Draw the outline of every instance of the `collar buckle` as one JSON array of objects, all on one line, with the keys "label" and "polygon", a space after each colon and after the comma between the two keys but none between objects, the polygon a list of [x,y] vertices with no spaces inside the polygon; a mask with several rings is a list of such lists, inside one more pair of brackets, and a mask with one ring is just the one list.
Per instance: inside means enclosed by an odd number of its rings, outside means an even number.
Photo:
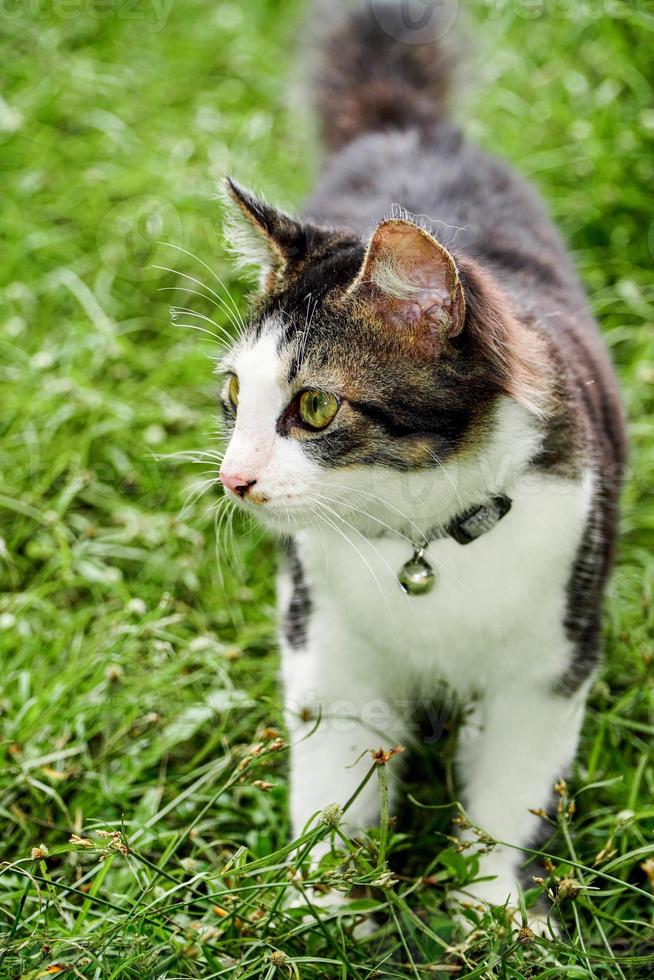
[{"label": "collar buckle", "polygon": [[473,508],[461,516],[454,519],[447,530],[448,535],[462,545],[466,545],[492,530],[506,515],[511,510],[512,500],[504,495],[499,495],[492,498],[489,502],[478,507]]}]

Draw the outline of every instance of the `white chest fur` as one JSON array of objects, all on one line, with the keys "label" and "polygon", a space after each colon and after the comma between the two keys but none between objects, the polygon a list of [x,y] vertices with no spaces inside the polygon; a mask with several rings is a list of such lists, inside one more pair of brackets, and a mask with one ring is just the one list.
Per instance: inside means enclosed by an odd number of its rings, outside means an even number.
[{"label": "white chest fur", "polygon": [[488,533],[465,547],[448,538],[433,541],[425,553],[437,576],[436,586],[428,596],[407,596],[398,585],[397,573],[412,553],[409,541],[391,536],[370,540],[350,529],[301,532],[296,542],[312,600],[311,637],[320,647],[332,647],[334,659],[358,657],[363,671],[373,671],[376,681],[393,690],[442,681],[464,696],[504,681],[519,672],[538,680],[551,678],[564,669],[568,651],[563,628],[568,580],[583,530],[591,493],[592,480],[569,481],[533,474],[509,491],[514,503],[510,513]]}]

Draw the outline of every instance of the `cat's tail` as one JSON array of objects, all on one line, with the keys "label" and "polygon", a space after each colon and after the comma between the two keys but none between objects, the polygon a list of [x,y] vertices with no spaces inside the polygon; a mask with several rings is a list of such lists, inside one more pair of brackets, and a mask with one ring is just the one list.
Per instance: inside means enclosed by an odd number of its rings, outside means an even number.
[{"label": "cat's tail", "polygon": [[449,92],[453,55],[448,36],[456,18],[458,4],[447,0],[365,0],[365,5],[350,13],[330,15],[332,22],[322,33],[314,71],[315,99],[326,144],[331,151],[340,148],[364,133],[392,129],[425,128],[434,124],[444,113]]}]

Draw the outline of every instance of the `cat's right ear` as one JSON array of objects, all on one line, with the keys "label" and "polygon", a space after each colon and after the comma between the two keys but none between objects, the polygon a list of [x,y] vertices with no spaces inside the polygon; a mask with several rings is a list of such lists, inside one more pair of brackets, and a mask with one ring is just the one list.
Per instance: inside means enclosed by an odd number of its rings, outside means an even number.
[{"label": "cat's right ear", "polygon": [[437,352],[445,341],[461,332],[465,318],[465,299],[459,272],[453,257],[433,236],[410,220],[389,218],[377,226],[371,237],[361,269],[348,291],[349,297],[360,303],[388,330],[402,335],[422,348]]},{"label": "cat's right ear", "polygon": [[228,206],[225,228],[225,236],[239,267],[256,271],[261,290],[270,291],[305,261],[318,229],[300,222],[249,192],[227,176],[223,185]]}]

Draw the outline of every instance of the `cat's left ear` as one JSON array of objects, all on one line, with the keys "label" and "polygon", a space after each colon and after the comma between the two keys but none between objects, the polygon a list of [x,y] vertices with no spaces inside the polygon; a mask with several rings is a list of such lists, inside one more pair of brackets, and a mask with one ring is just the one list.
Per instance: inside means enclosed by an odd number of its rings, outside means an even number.
[{"label": "cat's left ear", "polygon": [[423,346],[436,348],[446,339],[455,336],[463,329],[465,317],[465,298],[457,267],[451,254],[430,234],[411,221],[400,219],[389,219],[377,226],[371,238],[360,272],[348,291],[348,295],[361,303],[388,328],[416,338]]},{"label": "cat's left ear", "polygon": [[224,189],[230,204],[234,204],[225,229],[226,237],[239,264],[244,267],[254,267],[258,272],[261,287],[266,290],[272,289],[277,283],[305,260],[320,236],[324,234],[322,229],[299,221],[257,197],[228,177],[224,180]]}]

